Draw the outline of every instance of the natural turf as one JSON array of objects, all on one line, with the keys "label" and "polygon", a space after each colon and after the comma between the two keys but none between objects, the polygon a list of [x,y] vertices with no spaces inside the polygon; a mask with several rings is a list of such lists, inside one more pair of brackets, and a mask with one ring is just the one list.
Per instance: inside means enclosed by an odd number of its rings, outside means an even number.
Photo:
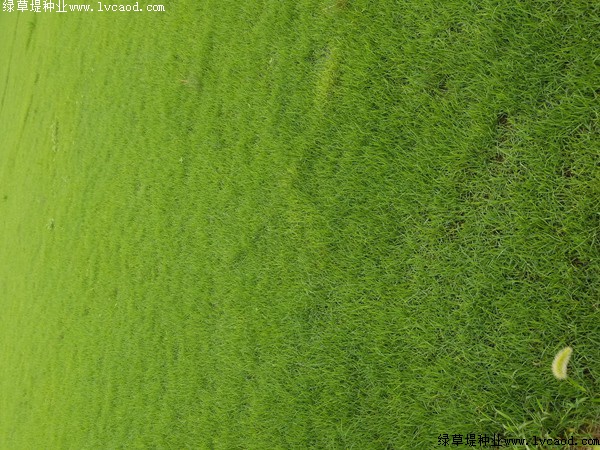
[{"label": "natural turf", "polygon": [[[0,13],[0,449],[198,448],[203,449],[437,449],[439,435],[502,434],[509,438],[584,436],[600,420],[600,140],[599,135],[600,9],[594,1],[465,2],[413,1],[246,1],[169,2],[164,13]],[[550,369],[556,351],[568,345],[574,349],[567,381],[555,380]]]}]

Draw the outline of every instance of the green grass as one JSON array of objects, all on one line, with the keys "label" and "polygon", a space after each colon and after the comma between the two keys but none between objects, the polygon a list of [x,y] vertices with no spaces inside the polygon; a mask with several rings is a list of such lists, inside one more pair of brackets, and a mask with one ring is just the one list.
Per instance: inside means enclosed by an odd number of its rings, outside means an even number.
[{"label": "green grass", "polygon": [[[600,9],[594,1],[471,2],[310,0],[249,2],[180,0],[166,4],[166,13],[0,13],[0,449],[426,449],[437,448],[440,434],[502,434],[510,438],[587,436],[600,420],[600,136],[599,131]],[[557,381],[550,370],[554,354],[565,346],[574,347],[567,381]]]}]

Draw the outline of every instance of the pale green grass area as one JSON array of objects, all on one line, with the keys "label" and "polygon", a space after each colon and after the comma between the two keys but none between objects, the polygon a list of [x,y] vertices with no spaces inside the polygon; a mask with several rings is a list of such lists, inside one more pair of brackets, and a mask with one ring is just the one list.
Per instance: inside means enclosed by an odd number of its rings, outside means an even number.
[{"label": "pale green grass area", "polygon": [[[174,1],[164,14],[0,13],[0,432],[1,449],[310,449],[437,449],[438,435],[502,433],[509,438],[584,436],[600,420],[600,270],[599,7],[592,1],[476,2],[368,1],[208,2]],[[572,346],[568,380],[555,380],[550,367],[557,350]]]}]

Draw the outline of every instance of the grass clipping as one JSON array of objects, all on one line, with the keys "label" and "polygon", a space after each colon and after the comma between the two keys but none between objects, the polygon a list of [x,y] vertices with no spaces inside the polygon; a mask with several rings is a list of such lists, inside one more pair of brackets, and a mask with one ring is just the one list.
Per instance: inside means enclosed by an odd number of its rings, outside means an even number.
[{"label": "grass clipping", "polygon": [[573,351],[571,347],[565,347],[557,353],[553,361],[552,366],[552,371],[555,377],[560,380],[563,380],[567,378],[567,367]]}]

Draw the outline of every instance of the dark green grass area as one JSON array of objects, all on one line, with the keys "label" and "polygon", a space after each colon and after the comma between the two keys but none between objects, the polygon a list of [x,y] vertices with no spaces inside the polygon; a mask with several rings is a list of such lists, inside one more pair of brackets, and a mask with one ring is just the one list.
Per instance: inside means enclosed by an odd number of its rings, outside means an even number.
[{"label": "dark green grass area", "polygon": [[[600,420],[600,137],[599,132],[600,8],[596,2],[272,1],[170,2],[165,13],[0,13],[0,448],[131,449],[438,449],[438,437],[501,434],[510,439],[552,438],[583,437],[596,431]],[[574,350],[567,381],[555,380],[550,369],[555,352],[569,344]]]}]

